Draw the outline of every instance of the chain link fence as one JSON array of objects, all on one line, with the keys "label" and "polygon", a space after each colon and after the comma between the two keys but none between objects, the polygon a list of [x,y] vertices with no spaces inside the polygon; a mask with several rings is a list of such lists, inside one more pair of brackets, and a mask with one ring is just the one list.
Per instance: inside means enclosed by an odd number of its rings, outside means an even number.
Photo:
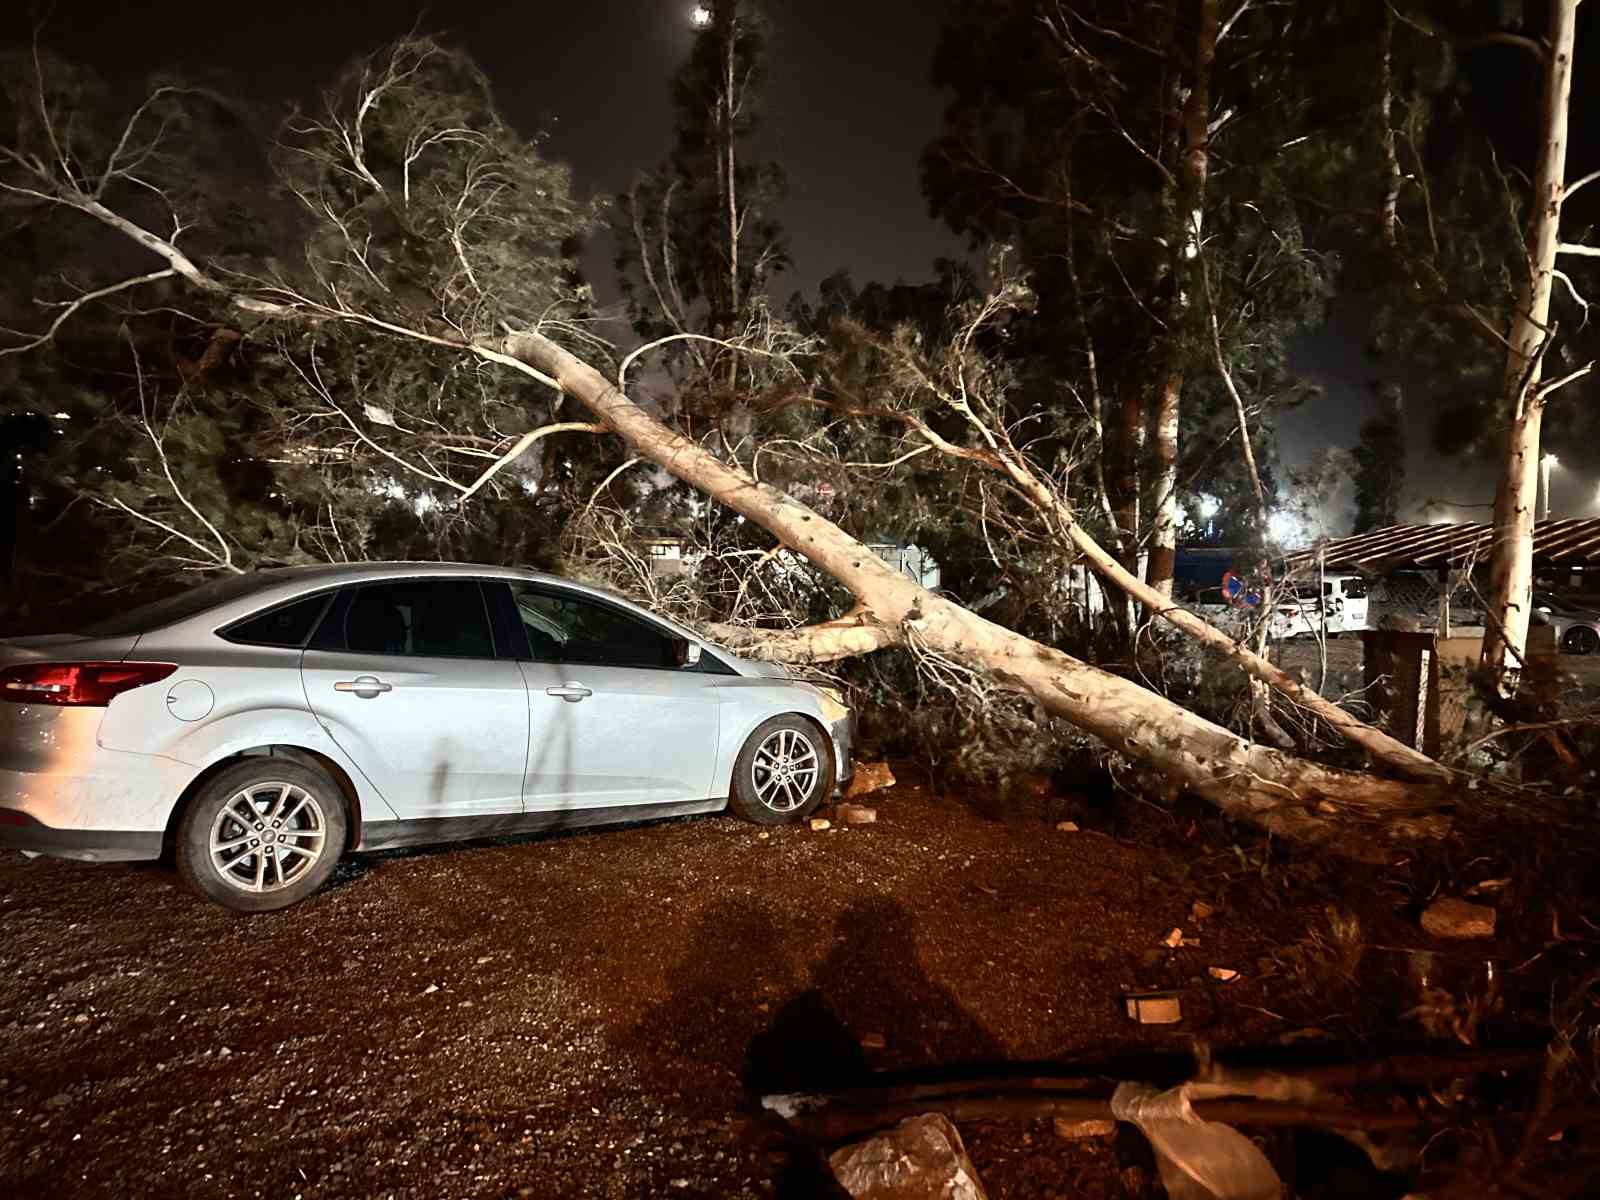
[{"label": "chain link fence", "polygon": [[1481,626],[1484,619],[1482,602],[1468,579],[1453,571],[1448,585],[1435,577],[1416,572],[1406,572],[1374,579],[1369,592],[1369,624],[1372,628],[1423,631],[1438,630],[1445,611],[1444,598],[1447,588],[1449,593],[1448,626]]}]

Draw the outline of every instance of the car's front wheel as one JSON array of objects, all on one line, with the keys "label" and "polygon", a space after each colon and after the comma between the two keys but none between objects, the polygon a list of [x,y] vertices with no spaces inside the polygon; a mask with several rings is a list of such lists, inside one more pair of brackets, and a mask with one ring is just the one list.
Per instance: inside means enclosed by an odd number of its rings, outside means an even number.
[{"label": "car's front wheel", "polygon": [[285,908],[316,891],[329,879],[345,847],[348,823],[345,799],[337,784],[323,772],[281,757],[248,758],[218,773],[201,788],[184,813],[177,832],[177,864],[182,878],[200,894],[234,911],[253,913]]},{"label": "car's front wheel", "polygon": [[833,791],[835,770],[831,742],[810,722],[794,714],[770,718],[754,731],[736,759],[730,802],[735,813],[757,824],[774,825],[798,821],[810,815]]}]

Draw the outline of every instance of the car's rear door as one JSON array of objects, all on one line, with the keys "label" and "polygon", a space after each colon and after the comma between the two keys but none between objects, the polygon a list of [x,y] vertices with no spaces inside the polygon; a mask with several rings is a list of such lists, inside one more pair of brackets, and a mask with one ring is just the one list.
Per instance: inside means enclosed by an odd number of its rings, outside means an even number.
[{"label": "car's rear door", "polygon": [[481,583],[473,578],[425,577],[374,582],[345,588],[334,602],[303,655],[301,673],[309,707],[323,725],[402,820],[520,813],[529,729],[527,691],[519,665],[496,652]]},{"label": "car's rear door", "polygon": [[520,666],[528,685],[530,738],[524,798],[528,812],[696,801],[720,795],[713,776],[717,757],[721,698],[715,686],[716,677],[677,663],[675,635],[623,607],[560,585],[512,581],[500,596],[510,620],[528,641]]}]

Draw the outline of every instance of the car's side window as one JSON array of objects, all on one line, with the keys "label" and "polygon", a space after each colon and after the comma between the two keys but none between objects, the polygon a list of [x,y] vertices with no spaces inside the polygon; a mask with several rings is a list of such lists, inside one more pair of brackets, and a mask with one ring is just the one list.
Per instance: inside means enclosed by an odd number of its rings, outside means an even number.
[{"label": "car's side window", "polygon": [[676,640],[664,631],[613,606],[569,592],[515,582],[511,586],[519,619],[528,639],[530,655],[534,661],[565,664],[674,669],[678,668]]},{"label": "car's side window", "polygon": [[482,591],[477,581],[465,579],[421,579],[358,586],[334,605],[312,642],[312,648],[363,654],[435,657],[493,658],[494,647]]},{"label": "car's side window", "polygon": [[332,596],[331,592],[324,592],[278,606],[236,622],[219,631],[220,636],[231,643],[273,647],[298,648],[303,646],[327,608]]}]

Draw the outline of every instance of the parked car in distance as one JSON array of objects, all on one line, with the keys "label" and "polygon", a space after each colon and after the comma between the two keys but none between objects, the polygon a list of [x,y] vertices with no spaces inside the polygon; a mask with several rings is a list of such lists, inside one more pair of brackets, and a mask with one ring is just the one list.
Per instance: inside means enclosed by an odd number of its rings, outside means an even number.
[{"label": "parked car in distance", "polygon": [[182,877],[204,896],[241,912],[284,908],[319,889],[345,853],[731,809],[757,824],[791,823],[807,816],[851,774],[851,716],[839,697],[766,664],[746,661],[615,595],[553,576],[507,568],[444,564],[376,563],[266,571],[207,583],[79,633],[0,641],[0,847],[95,861],[157,859],[170,847]]},{"label": "parked car in distance", "polygon": [[1369,629],[1369,583],[1361,575],[1339,574],[1325,574],[1322,579],[1322,602],[1321,611],[1325,617],[1325,632],[1332,635]]},{"label": "parked car in distance", "polygon": [[[1320,607],[1316,585],[1298,585],[1274,601],[1268,629],[1268,638],[1273,641],[1316,636]],[[1230,604],[1219,587],[1200,591],[1190,608],[1239,641],[1249,637],[1260,614],[1258,607],[1236,607]]]},{"label": "parked car in distance", "polygon": [[1533,617],[1539,623],[1552,626],[1557,646],[1562,652],[1577,655],[1588,655],[1600,650],[1600,611],[1583,607],[1550,592],[1535,590],[1533,597]]}]

